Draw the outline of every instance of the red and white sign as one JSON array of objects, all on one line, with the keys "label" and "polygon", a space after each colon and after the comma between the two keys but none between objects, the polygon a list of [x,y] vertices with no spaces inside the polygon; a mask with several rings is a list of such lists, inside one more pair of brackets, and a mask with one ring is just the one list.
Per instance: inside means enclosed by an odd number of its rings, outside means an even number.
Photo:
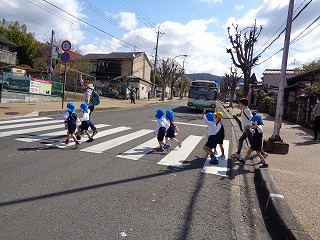
[{"label": "red and white sign", "polygon": [[71,49],[71,45],[70,41],[66,40],[62,42],[61,47],[63,51],[69,51]]},{"label": "red and white sign", "polygon": [[30,85],[29,92],[32,93],[36,94],[51,95],[52,83],[52,81],[46,80],[44,80],[36,78],[31,77],[30,80]]}]

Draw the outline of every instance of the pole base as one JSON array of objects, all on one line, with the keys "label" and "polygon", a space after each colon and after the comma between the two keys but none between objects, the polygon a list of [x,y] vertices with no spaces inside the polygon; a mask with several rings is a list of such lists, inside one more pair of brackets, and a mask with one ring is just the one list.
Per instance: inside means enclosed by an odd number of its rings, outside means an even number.
[{"label": "pole base", "polygon": [[282,141],[275,141],[268,139],[263,141],[263,147],[264,151],[269,152],[267,153],[280,154],[287,154],[289,150],[289,144]]}]

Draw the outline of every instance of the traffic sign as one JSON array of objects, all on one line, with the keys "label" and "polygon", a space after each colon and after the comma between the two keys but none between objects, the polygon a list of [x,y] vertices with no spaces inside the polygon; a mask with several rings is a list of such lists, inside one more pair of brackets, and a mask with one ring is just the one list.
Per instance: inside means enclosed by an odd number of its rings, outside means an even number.
[{"label": "traffic sign", "polygon": [[69,51],[71,49],[71,45],[70,41],[66,40],[62,42],[61,47],[63,51]]},{"label": "traffic sign", "polygon": [[63,52],[65,53],[62,53],[61,57],[61,61],[65,63],[69,62],[70,60],[70,54],[67,52]]}]

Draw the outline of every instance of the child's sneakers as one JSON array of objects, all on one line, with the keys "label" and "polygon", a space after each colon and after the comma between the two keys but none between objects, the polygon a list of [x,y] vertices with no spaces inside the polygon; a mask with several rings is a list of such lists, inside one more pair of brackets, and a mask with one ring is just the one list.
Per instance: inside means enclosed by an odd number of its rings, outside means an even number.
[{"label": "child's sneakers", "polygon": [[171,145],[170,144],[166,144],[162,146],[164,147],[162,148],[166,149],[170,149]]},{"label": "child's sneakers", "polygon": [[156,149],[156,151],[163,152],[164,151],[164,147],[160,147]]},{"label": "child's sneakers", "polygon": [[223,160],[221,161],[226,160],[226,158],[224,154],[216,158],[219,160]]},{"label": "child's sneakers", "polygon": [[62,142],[66,145],[70,144],[69,143],[69,140],[63,140]]},{"label": "child's sneakers", "polygon": [[91,137],[86,141],[89,142],[93,142],[94,139]]},{"label": "child's sneakers", "polygon": [[80,146],[80,142],[78,141],[77,140],[75,147],[76,145],[76,149]]},{"label": "child's sneakers", "polygon": [[178,145],[180,149],[182,144],[181,142],[178,142]]},{"label": "child's sneakers", "polygon": [[211,161],[210,159],[209,164],[216,164],[214,165],[219,164],[219,160],[213,155],[211,155]]},{"label": "child's sneakers", "polygon": [[77,140],[81,140],[81,136],[78,136],[77,134],[76,138]]}]

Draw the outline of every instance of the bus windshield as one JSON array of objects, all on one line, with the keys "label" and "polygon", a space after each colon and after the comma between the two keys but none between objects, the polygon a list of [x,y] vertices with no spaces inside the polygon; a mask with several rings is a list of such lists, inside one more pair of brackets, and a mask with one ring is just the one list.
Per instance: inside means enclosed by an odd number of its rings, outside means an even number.
[{"label": "bus windshield", "polygon": [[215,88],[201,87],[196,87],[190,86],[189,98],[199,99],[208,100],[216,100],[217,98],[217,91]]}]

